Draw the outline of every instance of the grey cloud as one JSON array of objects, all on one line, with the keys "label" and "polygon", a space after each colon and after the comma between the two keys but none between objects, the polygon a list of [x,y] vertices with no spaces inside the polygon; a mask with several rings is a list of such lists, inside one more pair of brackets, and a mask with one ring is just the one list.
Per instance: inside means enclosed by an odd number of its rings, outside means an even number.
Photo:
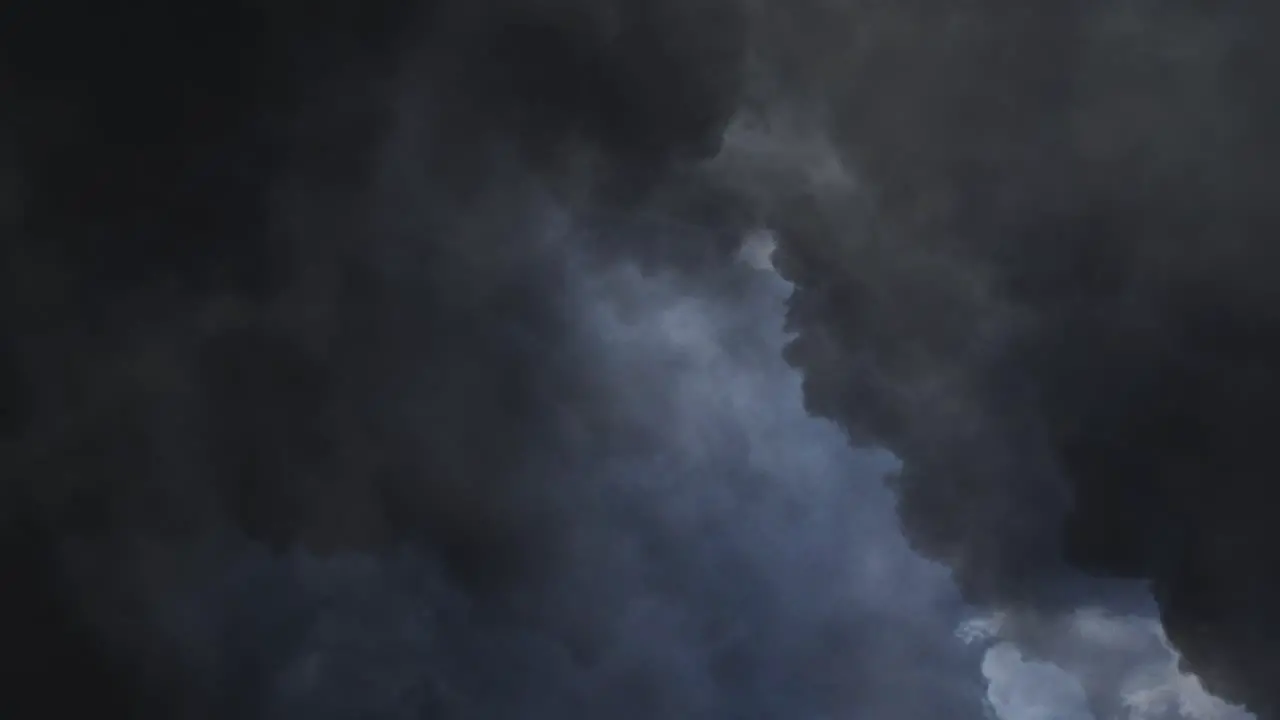
[{"label": "grey cloud", "polygon": [[430,555],[279,555],[234,543],[221,580],[190,591],[196,606],[169,610],[190,617],[222,618],[225,654],[206,670],[234,673],[236,664],[256,662],[269,717],[511,717],[856,717],[911,718],[980,716],[979,657],[952,636],[951,628],[965,612],[944,568],[915,556],[897,530],[891,496],[879,479],[896,464],[882,452],[852,450],[836,426],[806,416],[798,377],[778,353],[786,338],[782,314],[789,287],[774,274],[743,263],[725,270],[720,279],[733,294],[672,274],[645,276],[629,265],[576,277],[577,351],[590,355],[599,393],[583,409],[597,425],[585,429],[562,417],[571,449],[555,472],[538,478],[561,510],[566,547],[555,570],[494,604],[456,588]]},{"label": "grey cloud", "polygon": [[1128,720],[1246,720],[1255,717],[1244,709],[1230,704],[1208,693],[1199,679],[1184,670],[1158,619],[1153,617],[1154,603],[1148,602],[1149,607],[1140,614],[1118,614],[1090,606],[1049,616],[1029,612],[999,613],[966,621],[958,633],[966,641],[987,644],[982,669],[989,684],[989,701],[1000,720],[1064,717],[1088,719],[1113,718]]},{"label": "grey cloud", "polygon": [[[69,715],[75,696],[41,690],[73,677],[104,717],[205,717],[362,712],[510,715],[521,702],[551,716],[727,712],[749,717],[841,707],[878,717],[937,717],[981,693],[981,660],[946,639],[960,611],[948,573],[971,600],[1055,617],[1096,601],[1096,586],[1070,582],[1072,569],[1150,578],[1170,637],[1209,685],[1269,716],[1275,663],[1270,505],[1265,499],[1272,395],[1274,94],[1270,5],[1136,1],[1097,7],[1073,2],[799,2],[271,3],[38,4],[24,21],[0,23],[5,224],[0,467],[5,558],[22,592],[4,629],[21,661],[0,698]],[[730,265],[741,229],[771,227],[785,284]],[[886,491],[874,462],[811,413],[831,418],[859,446],[882,446],[902,460]],[[575,237],[544,231],[550,205]],[[786,298],[787,326],[760,328]],[[1034,660],[1035,638],[1018,637],[1017,651]]]}]

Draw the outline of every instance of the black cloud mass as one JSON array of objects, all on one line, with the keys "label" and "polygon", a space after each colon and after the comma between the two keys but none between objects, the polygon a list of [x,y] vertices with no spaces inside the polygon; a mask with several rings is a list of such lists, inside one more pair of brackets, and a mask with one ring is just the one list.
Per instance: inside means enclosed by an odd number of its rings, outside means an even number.
[{"label": "black cloud mass", "polygon": [[[920,0],[332,0],[48,1],[7,3],[0,12],[0,476],[5,592],[0,716],[130,718],[979,718],[1030,720],[1047,703],[1069,718],[1226,718],[1238,703],[1259,719],[1280,718],[1280,532],[1269,491],[1280,408],[1280,313],[1277,178],[1280,126],[1280,6],[1265,2]],[[1148,583],[1156,610],[1131,624],[1088,608],[1115,603],[1111,582]],[[1002,618],[975,636],[1004,641],[984,654],[953,635],[975,612]],[[1227,702],[1186,699],[1195,682]]]}]

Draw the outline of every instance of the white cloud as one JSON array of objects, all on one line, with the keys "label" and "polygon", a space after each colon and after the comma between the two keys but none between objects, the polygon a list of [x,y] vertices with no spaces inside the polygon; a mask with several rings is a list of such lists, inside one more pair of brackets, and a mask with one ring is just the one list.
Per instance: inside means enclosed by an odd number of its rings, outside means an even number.
[{"label": "white cloud", "polygon": [[1180,671],[1177,651],[1171,646],[1158,620],[1151,616],[1115,614],[1091,607],[1048,618],[1024,613],[1000,613],[967,621],[956,632],[964,642],[994,642],[983,660],[983,673],[988,682],[988,700],[999,720],[1084,719],[1115,720],[1248,720],[1253,715],[1208,693],[1198,678]]},{"label": "white cloud", "polygon": [[1088,695],[1076,677],[1052,663],[1029,660],[1011,643],[1001,642],[988,650],[982,662],[982,672],[989,684],[987,699],[993,712],[999,720],[1095,720],[1090,708]]}]

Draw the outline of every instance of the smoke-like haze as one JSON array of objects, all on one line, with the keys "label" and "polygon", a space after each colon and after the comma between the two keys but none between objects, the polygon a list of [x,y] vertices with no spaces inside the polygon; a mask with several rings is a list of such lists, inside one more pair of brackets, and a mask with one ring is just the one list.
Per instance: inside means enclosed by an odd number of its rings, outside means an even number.
[{"label": "smoke-like haze", "polygon": [[128,718],[929,718],[1196,720],[1276,717],[1280,648],[1269,434],[1277,419],[1275,263],[1275,12],[1268,3],[905,1],[446,0],[160,2],[16,4],[0,13],[0,281],[0,529],[11,604],[0,623],[15,670],[0,679],[0,715]]},{"label": "smoke-like haze", "polygon": [[[270,717],[618,717],[935,717],[941,713],[980,718],[982,687],[977,655],[952,635],[964,611],[943,569],[913,556],[897,529],[890,494],[878,480],[893,464],[883,453],[852,451],[836,427],[805,415],[797,374],[781,360],[783,303],[789,287],[775,275],[742,263],[692,283],[672,276],[644,277],[631,265],[575,275],[572,286],[573,352],[588,358],[593,392],[588,408],[567,407],[555,433],[566,442],[536,469],[545,506],[557,506],[562,540],[558,562],[498,600],[484,602],[449,579],[428,550],[315,557],[303,552],[271,554],[256,546],[230,542],[215,553],[222,561],[160,611],[208,677],[233,678],[248,663],[261,684],[249,710],[264,707]],[[205,633],[192,636],[192,618]]]}]

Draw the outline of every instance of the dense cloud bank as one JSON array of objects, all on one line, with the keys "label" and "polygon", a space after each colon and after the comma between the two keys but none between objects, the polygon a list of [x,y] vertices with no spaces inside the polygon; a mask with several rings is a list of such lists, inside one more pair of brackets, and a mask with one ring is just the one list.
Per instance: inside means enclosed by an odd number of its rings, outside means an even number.
[{"label": "dense cloud bank", "polygon": [[1260,6],[1130,2],[1095,6],[1052,4],[996,11],[993,3],[961,3],[949,14],[901,3],[867,10],[868,40],[828,66],[877,68],[831,84],[851,90],[826,101],[831,132],[875,197],[875,239],[833,242],[832,223],[808,218],[790,235],[788,274],[801,286],[791,304],[799,336],[790,354],[805,371],[810,406],[900,454],[906,465],[896,484],[908,533],[925,553],[951,562],[972,597],[1039,604],[1060,559],[1091,572],[1152,578],[1168,633],[1211,685],[1273,714],[1268,680],[1277,669],[1275,554],[1266,490],[1271,464],[1267,435],[1276,418],[1276,215],[1273,202],[1275,89],[1265,79],[1275,66],[1269,13]]},{"label": "dense cloud bank", "polygon": [[[1272,162],[1277,101],[1268,4],[917,2],[467,2],[242,3],[47,3],[7,6],[0,21],[0,225],[5,235],[0,394],[3,551],[14,589],[3,632],[18,670],[4,677],[5,715],[69,713],[87,701],[104,717],[961,717],[987,709],[1004,720],[1038,717],[1227,717],[1234,713],[1177,670],[1175,647],[1211,690],[1273,718],[1280,665],[1267,432],[1277,419]],[[1083,610],[1115,599],[1076,571],[1151,580],[1164,630],[1146,609]],[[943,566],[969,603],[1004,613],[978,649],[950,636],[967,613]],[[758,228],[772,228],[780,279],[767,271]],[[885,490],[883,457],[850,444],[888,449],[903,463]],[[1088,667],[1122,667],[1101,686]]]}]

